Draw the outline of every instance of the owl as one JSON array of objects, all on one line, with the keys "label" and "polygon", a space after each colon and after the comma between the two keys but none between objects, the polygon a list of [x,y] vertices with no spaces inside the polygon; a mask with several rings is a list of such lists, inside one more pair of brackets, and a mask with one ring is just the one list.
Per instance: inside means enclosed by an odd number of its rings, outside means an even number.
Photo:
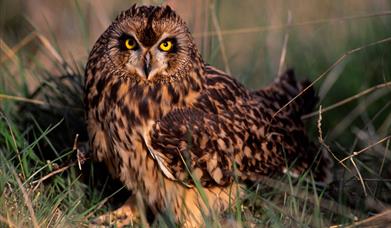
[{"label": "owl", "polygon": [[195,227],[202,225],[205,216],[227,210],[240,195],[246,183],[254,183],[266,176],[281,173],[287,173],[297,176],[310,171],[317,182],[329,182],[331,160],[308,139],[301,116],[313,110],[317,100],[314,90],[310,88],[277,113],[280,109],[308,86],[309,82],[296,82],[293,71],[287,71],[266,88],[250,91],[228,74],[204,62],[184,21],[168,6],[134,6],[121,13],[99,38],[90,53],[85,73],[85,107],[90,146],[95,160],[105,163],[110,174],[121,181],[133,193],[121,208],[97,218],[98,222],[109,221],[121,226],[137,219],[144,213],[143,208],[148,207],[154,214],[169,213],[180,226]]}]

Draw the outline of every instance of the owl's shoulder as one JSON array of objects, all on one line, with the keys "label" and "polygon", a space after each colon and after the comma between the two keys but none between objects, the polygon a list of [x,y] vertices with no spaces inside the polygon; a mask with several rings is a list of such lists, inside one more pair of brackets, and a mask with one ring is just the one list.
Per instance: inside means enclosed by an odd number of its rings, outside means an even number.
[{"label": "owl's shoulder", "polygon": [[226,89],[231,90],[237,94],[235,95],[240,95],[245,94],[248,92],[246,88],[234,77],[223,71],[215,67],[210,65],[206,65],[205,69],[206,87],[208,89]]},{"label": "owl's shoulder", "polygon": [[250,100],[250,93],[238,80],[221,70],[215,67],[207,65],[205,68],[204,83],[204,88],[196,102],[192,106],[202,110],[208,113],[210,112],[217,114],[217,113],[230,112],[234,111],[238,105],[246,103],[249,98]]}]

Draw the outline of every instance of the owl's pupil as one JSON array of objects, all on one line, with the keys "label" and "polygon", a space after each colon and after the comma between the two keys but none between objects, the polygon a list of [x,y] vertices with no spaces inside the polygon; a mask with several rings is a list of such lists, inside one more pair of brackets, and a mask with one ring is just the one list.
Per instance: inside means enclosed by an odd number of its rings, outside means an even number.
[{"label": "owl's pupil", "polygon": [[164,41],[163,46],[167,47],[169,45],[167,44],[169,43],[165,42]]}]

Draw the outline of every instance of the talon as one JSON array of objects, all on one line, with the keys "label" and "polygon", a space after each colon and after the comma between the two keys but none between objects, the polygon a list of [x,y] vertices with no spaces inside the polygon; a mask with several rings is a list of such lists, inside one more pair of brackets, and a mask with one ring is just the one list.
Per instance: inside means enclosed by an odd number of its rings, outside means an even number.
[{"label": "talon", "polygon": [[139,215],[137,210],[138,209],[133,206],[134,201],[134,197],[130,197],[122,206],[114,211],[109,212],[99,216],[91,221],[92,226],[93,225],[102,226],[108,226],[123,227],[127,225],[129,225],[133,226],[133,221],[138,219],[138,215]]}]

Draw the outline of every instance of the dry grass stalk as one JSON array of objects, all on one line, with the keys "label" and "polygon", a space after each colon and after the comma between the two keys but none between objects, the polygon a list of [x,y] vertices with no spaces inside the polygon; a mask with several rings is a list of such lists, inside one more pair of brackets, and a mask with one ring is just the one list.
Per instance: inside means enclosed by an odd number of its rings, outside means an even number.
[{"label": "dry grass stalk", "polygon": [[[330,136],[333,137],[339,135],[345,131],[359,115],[365,111],[372,104],[377,100],[385,95],[387,91],[383,90],[378,90],[366,97],[364,101],[359,103],[356,107],[351,110],[348,114],[337,123],[329,133]],[[378,113],[380,113],[387,109],[391,104],[390,100]],[[380,131],[378,132],[386,132],[384,131],[378,130]],[[390,120],[391,120],[391,115],[389,116]]]},{"label": "dry grass stalk", "polygon": [[66,62],[56,50],[47,38],[41,34],[40,35],[37,31],[33,31],[25,37],[18,43],[13,47],[12,48],[8,48],[5,44],[5,42],[1,39],[0,38],[1,43],[0,48],[5,52],[5,56],[3,56],[0,60],[0,65],[4,62],[9,59],[14,59],[18,51],[31,42],[35,39],[37,38],[40,43],[41,43],[52,56],[58,62],[65,66],[68,73],[73,73],[72,69],[68,67],[67,66]]},{"label": "dry grass stalk", "polygon": [[391,41],[391,37],[387,37],[387,38],[373,42],[363,46],[347,51],[325,71],[319,76],[314,80],[305,88],[298,94],[283,106],[276,112],[273,114],[272,118],[273,118],[277,115],[290,104],[294,101],[305,92],[315,84],[332,70],[338,65],[345,59],[349,56],[355,53],[363,50],[372,46],[378,45],[384,43],[389,42]]},{"label": "dry grass stalk", "polygon": [[28,103],[38,105],[52,107],[64,109],[69,109],[81,111],[83,110],[82,108],[74,107],[64,106],[53,104],[48,103],[40,100],[34,99],[24,98],[26,97],[15,96],[4,94],[0,94],[0,100],[2,99],[11,100]]},{"label": "dry grass stalk", "polygon": [[368,196],[365,185],[364,181],[360,172],[355,162],[354,161],[353,157],[351,157],[350,160],[352,163],[354,167],[355,168],[358,175],[358,178],[362,186],[364,193],[364,195],[367,197]]},{"label": "dry grass stalk", "polygon": [[[285,64],[286,54],[287,50],[287,46],[289,38],[289,30],[288,30],[285,32],[283,46],[281,54],[279,64],[278,72],[277,76],[282,75]],[[292,19],[292,15],[291,11],[288,11],[288,19],[287,24],[290,25],[291,25]]]},{"label": "dry grass stalk", "polygon": [[[4,40],[0,38],[0,50],[2,50],[5,54],[6,55],[1,58],[4,59],[10,58],[14,64],[15,65],[17,65],[17,60],[11,55],[8,54],[11,53],[12,53],[12,49],[6,44]],[[0,63],[2,63],[1,61]]]},{"label": "dry grass stalk", "polygon": [[71,167],[77,164],[75,163],[77,162],[72,162],[72,163],[63,167],[57,169],[44,176],[38,180],[31,182],[32,184],[36,184],[36,185],[33,189],[33,191],[37,191],[36,190],[42,182],[55,175],[61,173],[65,171]]},{"label": "dry grass stalk", "polygon": [[[14,59],[14,56],[15,58],[17,52],[36,38],[37,34],[36,32],[31,32],[33,33],[30,33],[21,40],[20,42],[10,49],[4,50],[5,52],[5,56],[3,56],[0,60],[0,65],[9,59]],[[5,41],[0,41],[3,42]]]},{"label": "dry grass stalk", "polygon": [[71,167],[77,164],[79,168],[79,170],[81,170],[81,166],[85,161],[89,159],[89,157],[87,157],[83,154],[84,155],[80,155],[81,152],[80,151],[77,146],[77,145],[79,134],[76,134],[72,151],[76,151],[77,153],[77,160],[72,162],[69,164],[55,170],[37,180],[31,182],[32,184],[36,184],[36,185],[33,189],[34,192],[39,186],[42,182],[48,179],[53,176],[63,172],[67,170]]},{"label": "dry grass stalk", "polygon": [[391,134],[390,136],[388,136],[368,146],[359,151],[355,152],[354,152],[350,155],[340,160],[339,163],[343,163],[345,160],[350,159],[358,155],[375,146],[381,143],[390,139],[391,138]]},{"label": "dry grass stalk", "polygon": [[269,31],[289,28],[302,27],[302,26],[319,25],[329,23],[339,23],[345,21],[349,21],[357,19],[364,19],[376,17],[380,17],[387,16],[391,15],[391,11],[385,11],[377,13],[364,15],[363,15],[334,18],[307,21],[296,23],[290,25],[286,24],[281,25],[263,26],[259,26],[247,28],[228,30],[213,31],[200,33],[195,33],[193,37],[213,36],[226,35],[233,35],[238,34],[255,33],[265,31]]},{"label": "dry grass stalk", "polygon": [[231,73],[231,72],[228,61],[227,55],[225,49],[223,38],[222,34],[220,33],[221,29],[216,15],[214,3],[211,3],[210,7],[212,19],[213,24],[217,32],[217,36],[219,43],[220,48],[223,61],[225,66],[225,70],[228,75],[232,74]]},{"label": "dry grass stalk", "polygon": [[14,170],[12,170],[14,176],[22,193],[24,200],[30,214],[30,219],[31,217],[32,224],[34,228],[39,228],[39,227],[34,210],[30,199],[27,192],[22,183],[20,179]]},{"label": "dry grass stalk", "polygon": [[356,222],[350,225],[342,224],[330,226],[329,228],[339,228],[343,227],[347,228],[360,227],[370,227],[374,228],[379,227],[391,227],[390,225],[391,223],[391,210],[386,210],[386,211],[370,217],[366,219]]},{"label": "dry grass stalk", "polygon": [[[388,82],[380,84],[367,89],[357,94],[342,100],[338,102],[323,109],[322,112],[324,113],[331,110],[341,106],[359,98],[375,91],[380,89],[388,87],[391,88],[391,82]],[[302,116],[302,119],[306,119],[317,115],[320,113],[317,111]]]},{"label": "dry grass stalk", "polygon": [[98,203],[94,209],[84,217],[85,222],[86,221],[96,213],[96,211],[103,207],[105,203],[120,191],[126,187],[124,186],[123,186],[116,191],[110,195],[106,197]]},{"label": "dry grass stalk", "polygon": [[10,228],[17,227],[16,224],[11,221],[11,220],[0,215],[0,222],[5,224],[9,226]]},{"label": "dry grass stalk", "polygon": [[[347,218],[353,219],[356,217],[355,214],[360,214],[359,212],[352,209],[343,205],[337,203],[337,202],[325,199],[321,199],[323,200],[319,201],[319,205],[322,209],[323,208]],[[263,177],[261,181],[261,183],[273,188],[277,190],[284,191],[284,189],[290,189],[289,185],[277,180],[267,177]],[[307,200],[311,203],[315,205],[317,204],[315,197],[304,194],[306,193],[301,191],[297,191],[295,192],[287,193],[302,200]]]}]

